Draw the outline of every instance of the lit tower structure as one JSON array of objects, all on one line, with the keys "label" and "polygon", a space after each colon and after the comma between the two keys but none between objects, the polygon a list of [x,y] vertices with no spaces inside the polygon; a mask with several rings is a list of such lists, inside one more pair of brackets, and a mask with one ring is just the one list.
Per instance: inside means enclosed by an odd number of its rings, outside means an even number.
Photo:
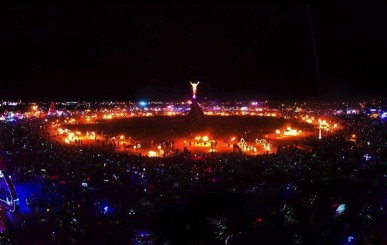
[{"label": "lit tower structure", "polygon": [[330,130],[330,126],[329,125],[326,121],[327,120],[323,120],[319,119],[318,121],[319,125],[318,127],[319,131],[319,135],[318,138],[321,139],[322,137],[322,130],[325,129],[323,130],[328,131]]},{"label": "lit tower structure", "polygon": [[201,108],[197,102],[196,99],[196,95],[197,87],[199,83],[199,81],[196,83],[194,83],[190,82],[190,83],[192,87],[192,91],[193,91],[191,107],[189,112],[187,116],[187,122],[191,125],[199,125],[204,123],[204,114]]},{"label": "lit tower structure", "polygon": [[318,134],[318,139],[321,139],[322,137],[321,131],[322,127],[322,123],[321,119],[318,119],[318,131],[319,129]]},{"label": "lit tower structure", "polygon": [[190,82],[191,86],[192,86],[193,94],[192,99],[195,100],[196,100],[196,95],[197,87],[200,82],[199,80],[197,83],[194,83]]},{"label": "lit tower structure", "polygon": [[54,115],[56,112],[56,110],[54,102],[51,102],[48,113],[48,115]]}]

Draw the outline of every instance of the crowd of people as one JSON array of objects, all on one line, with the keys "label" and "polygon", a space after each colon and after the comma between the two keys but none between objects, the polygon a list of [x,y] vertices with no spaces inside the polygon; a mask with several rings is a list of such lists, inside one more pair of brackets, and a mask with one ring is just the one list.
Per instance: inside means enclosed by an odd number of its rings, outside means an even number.
[{"label": "crowd of people", "polygon": [[370,118],[364,115],[348,115],[338,118],[343,129],[323,137],[306,139],[304,143],[312,147],[310,151],[303,151],[294,144],[278,149],[276,154],[246,155],[239,151],[229,154],[212,154],[194,155],[186,151],[164,157],[154,157],[117,151],[109,148],[98,149],[79,144],[65,147],[53,139],[48,130],[49,120],[40,119],[0,122],[1,167],[11,175],[17,189],[19,182],[39,186],[42,192],[29,194],[23,201],[31,208],[31,213],[23,216],[7,230],[8,237],[19,243],[34,240],[45,240],[62,244],[162,244],[384,244],[387,240],[383,231],[387,230],[386,216],[387,200],[387,135],[386,124],[379,119]]}]

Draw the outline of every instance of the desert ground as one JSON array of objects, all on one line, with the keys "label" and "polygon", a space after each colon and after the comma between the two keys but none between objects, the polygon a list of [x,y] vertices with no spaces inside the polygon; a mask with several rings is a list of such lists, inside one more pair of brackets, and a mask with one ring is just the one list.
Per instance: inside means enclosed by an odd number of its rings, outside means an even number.
[{"label": "desert ground", "polygon": [[[108,148],[109,142],[115,142],[114,150],[119,151],[124,151],[136,154],[147,154],[152,150],[157,157],[165,153],[178,153],[184,151],[184,147],[193,154],[200,154],[213,152],[224,153],[232,153],[234,150],[233,143],[238,144],[242,138],[246,143],[250,150],[242,150],[246,154],[262,154],[268,151],[263,144],[256,142],[265,142],[270,145],[269,153],[276,152],[277,147],[288,145],[295,142],[299,142],[308,137],[317,137],[318,131],[311,125],[295,120],[289,120],[281,118],[267,117],[239,116],[205,116],[205,123],[202,125],[191,125],[186,122],[186,117],[182,116],[156,116],[152,117],[138,117],[121,119],[101,120],[95,123],[85,124],[65,125],[68,129],[74,132],[81,132],[77,139],[81,139],[83,146],[89,147]],[[287,136],[275,134],[276,129],[284,130],[288,127],[291,127],[302,131],[298,136]],[[50,132],[56,139],[65,144],[66,135],[59,135],[54,131]],[[86,136],[86,132],[95,132],[95,137]],[[206,144],[203,141],[203,136],[207,136],[208,140]],[[70,142],[70,145],[76,145],[76,142]],[[196,139],[200,136],[200,141]]]}]

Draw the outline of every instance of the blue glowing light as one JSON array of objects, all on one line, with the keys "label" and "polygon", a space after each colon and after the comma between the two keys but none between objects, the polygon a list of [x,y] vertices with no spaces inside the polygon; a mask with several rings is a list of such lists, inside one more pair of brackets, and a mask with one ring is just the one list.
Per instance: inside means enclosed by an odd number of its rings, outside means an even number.
[{"label": "blue glowing light", "polygon": [[139,104],[141,106],[146,106],[147,104],[147,102],[145,101],[140,101]]},{"label": "blue glowing light", "polygon": [[0,201],[4,203],[6,208],[11,212],[15,211],[19,204],[19,198],[13,183],[10,177],[4,170],[0,170],[0,188],[5,191],[5,195],[0,196]]},{"label": "blue glowing light", "polygon": [[33,210],[32,209],[27,203],[27,199],[28,199],[33,195],[37,196],[41,196],[45,194],[42,192],[42,188],[39,187],[39,183],[36,181],[26,181],[28,182],[21,183],[17,183],[15,186],[20,201],[18,203],[19,207],[17,209],[19,213],[26,214],[31,214]]},{"label": "blue glowing light", "polygon": [[373,157],[367,154],[365,154],[364,157],[367,162],[369,160]]},{"label": "blue glowing light", "polygon": [[353,244],[354,240],[354,236],[350,236],[352,235],[348,236],[346,245],[348,245]]},{"label": "blue glowing light", "polygon": [[336,215],[342,215],[340,214],[344,213],[345,209],[346,209],[345,204],[341,204],[337,207],[336,211]]}]

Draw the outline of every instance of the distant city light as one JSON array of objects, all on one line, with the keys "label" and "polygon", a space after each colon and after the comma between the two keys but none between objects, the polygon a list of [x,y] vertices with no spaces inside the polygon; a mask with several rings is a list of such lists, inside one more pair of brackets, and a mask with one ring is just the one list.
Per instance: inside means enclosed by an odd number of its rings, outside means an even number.
[{"label": "distant city light", "polygon": [[146,106],[148,103],[145,101],[140,101],[139,104],[141,106]]}]

